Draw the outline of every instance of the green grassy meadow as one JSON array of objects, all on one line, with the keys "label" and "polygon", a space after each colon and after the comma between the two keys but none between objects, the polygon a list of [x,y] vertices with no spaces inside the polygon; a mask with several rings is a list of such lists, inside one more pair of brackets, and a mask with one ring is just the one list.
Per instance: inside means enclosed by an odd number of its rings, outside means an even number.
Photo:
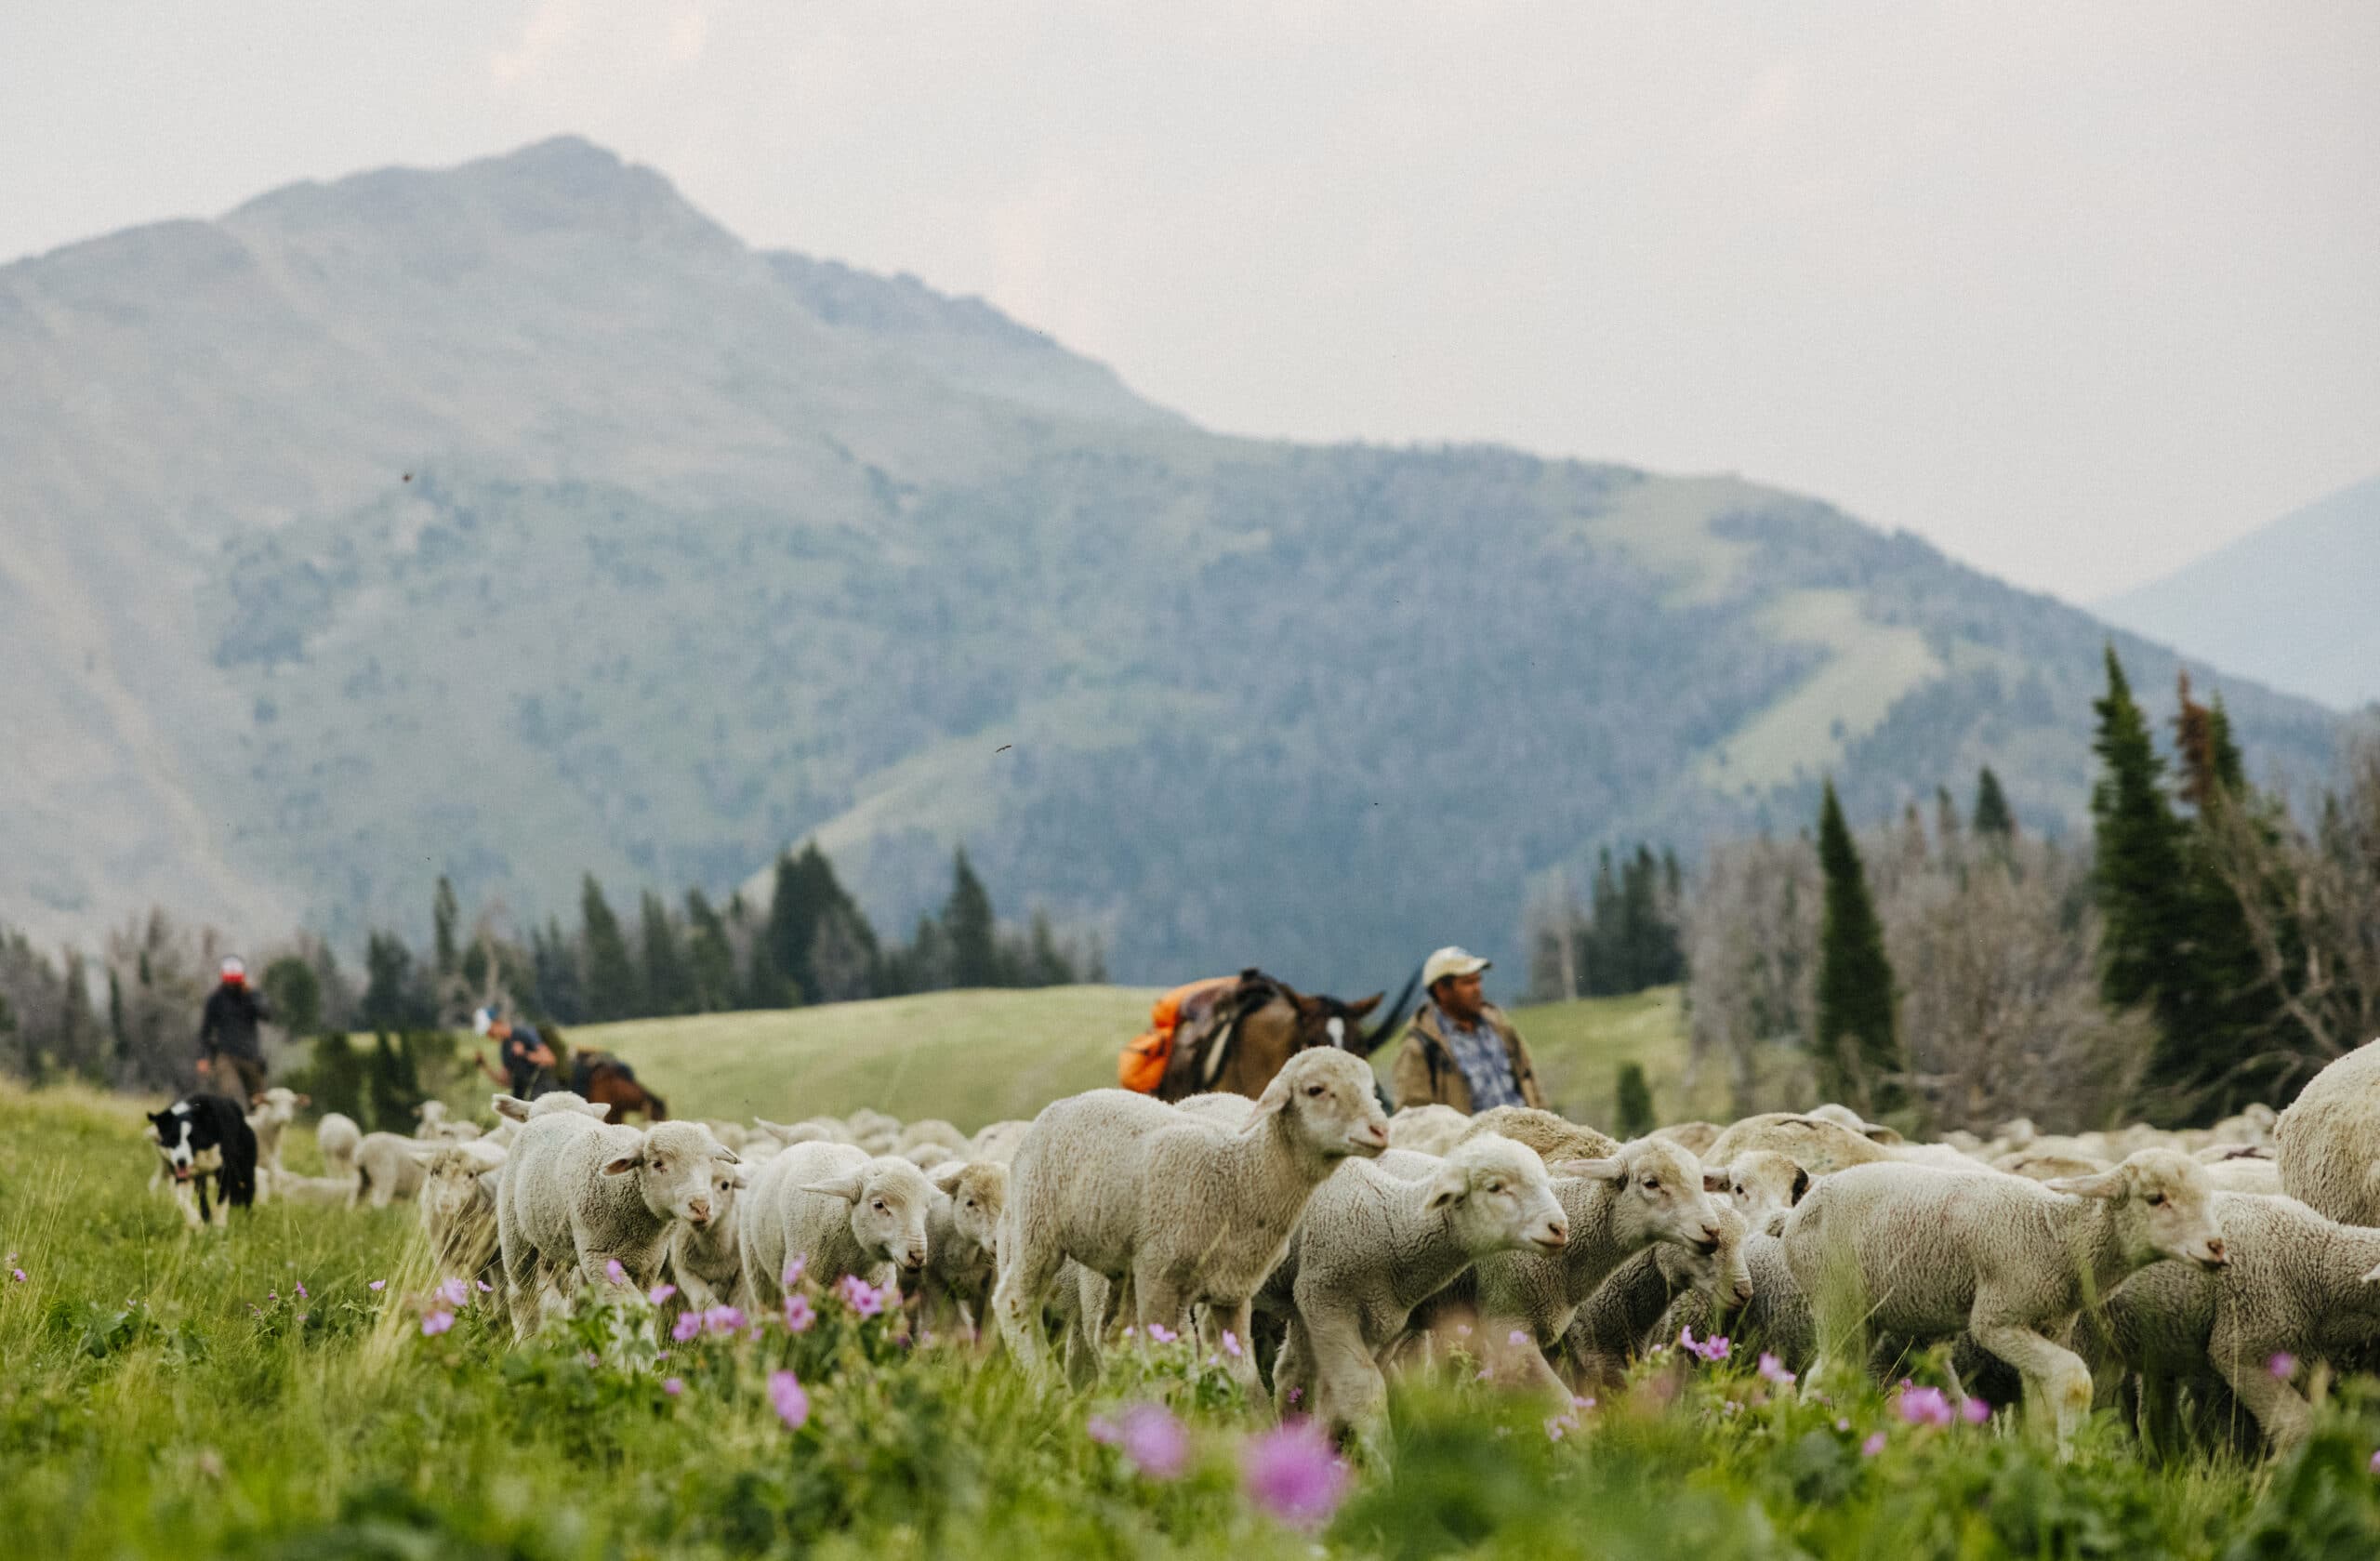
[{"label": "green grassy meadow", "polygon": [[[144,1184],[151,1165],[135,1103],[83,1091],[0,1090],[0,1554],[44,1558],[250,1556],[296,1561],[624,1561],[643,1557],[1047,1555],[1265,1558],[1441,1555],[1738,1558],[2084,1557],[2326,1558],[2380,1554],[2380,1406],[2334,1394],[2308,1446],[2272,1466],[2219,1460],[2150,1468],[2104,1417],[2064,1460],[2001,1415],[1986,1426],[1911,1424],[1891,1397],[1860,1388],[1818,1403],[1761,1378],[1745,1352],[1713,1365],[1670,1353],[1643,1369],[1626,1395],[1548,1422],[1545,1405],[1500,1397],[1469,1380],[1468,1363],[1396,1391],[1394,1463],[1350,1471],[1342,1504],[1322,1496],[1303,1528],[1266,1504],[1269,1420],[1185,1344],[1137,1344],[1096,1394],[1036,1393],[1011,1368],[952,1341],[913,1341],[813,1288],[816,1319],[796,1333],[778,1318],[681,1343],[633,1290],[615,1289],[530,1345],[514,1348],[484,1294],[440,1303],[407,1207],[356,1211],[275,1204],[242,1216],[229,1232],[191,1234]],[[1155,1449],[1104,1428],[1138,1414],[1167,1432]],[[312,1144],[300,1131],[289,1159],[311,1167]],[[800,1403],[772,1376],[791,1370]]]},{"label": "green grassy meadow", "polygon": [[[615,1052],[681,1116],[786,1120],[870,1106],[906,1119],[943,1118],[968,1131],[1004,1118],[1028,1118],[1051,1098],[1116,1082],[1116,1057],[1122,1044],[1146,1027],[1154,989],[1074,986],[1025,991],[959,991],[786,1011],[757,1011],[575,1027],[569,1041]],[[1716,1070],[1698,1093],[1686,1090],[1683,1012],[1678,988],[1665,987],[1624,998],[1585,999],[1513,1011],[1552,1099],[1584,1119],[1607,1118],[1618,1066],[1628,1060],[1644,1064],[1663,1116],[1680,1119],[1718,1110]],[[1375,1054],[1383,1078],[1394,1058],[1393,1045]]]}]

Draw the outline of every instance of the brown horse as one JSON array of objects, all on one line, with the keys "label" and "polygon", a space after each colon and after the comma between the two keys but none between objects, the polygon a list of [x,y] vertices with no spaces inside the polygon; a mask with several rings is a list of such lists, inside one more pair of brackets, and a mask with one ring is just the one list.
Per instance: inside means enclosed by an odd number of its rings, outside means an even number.
[{"label": "brown horse", "polygon": [[1185,1015],[1156,1098],[1171,1103],[1201,1092],[1228,1092],[1256,1097],[1296,1051],[1329,1045],[1364,1058],[1389,1038],[1413,992],[1411,982],[1381,1024],[1367,1032],[1361,1022],[1383,1001],[1384,991],[1352,1003],[1328,996],[1302,994],[1255,968],[1243,971],[1236,986],[1222,991],[1204,1013]]},{"label": "brown horse", "polygon": [[668,1119],[666,1103],[641,1084],[628,1065],[608,1053],[584,1052],[573,1054],[572,1074],[574,1090],[589,1102],[612,1106],[609,1121],[622,1122],[629,1112],[642,1113],[650,1123]]}]

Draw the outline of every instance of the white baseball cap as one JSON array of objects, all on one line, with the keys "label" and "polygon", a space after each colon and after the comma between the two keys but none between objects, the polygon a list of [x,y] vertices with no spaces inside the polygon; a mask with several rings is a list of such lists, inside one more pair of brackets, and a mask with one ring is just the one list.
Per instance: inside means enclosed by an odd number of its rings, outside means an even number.
[{"label": "white baseball cap", "polygon": [[484,1037],[490,1033],[494,1020],[494,1015],[490,1009],[483,1007],[475,1011],[472,1023],[475,1035]]},{"label": "white baseball cap", "polygon": [[224,958],[219,963],[218,973],[222,978],[231,979],[236,978],[245,979],[245,968],[243,960],[235,956]]},{"label": "white baseball cap", "polygon": [[1491,961],[1473,955],[1459,946],[1446,946],[1433,952],[1424,963],[1421,985],[1426,991],[1442,979],[1471,975],[1490,968]]}]

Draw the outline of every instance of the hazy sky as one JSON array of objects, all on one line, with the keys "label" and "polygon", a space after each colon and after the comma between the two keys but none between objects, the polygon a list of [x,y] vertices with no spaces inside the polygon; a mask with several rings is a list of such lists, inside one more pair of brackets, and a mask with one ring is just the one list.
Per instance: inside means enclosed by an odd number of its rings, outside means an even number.
[{"label": "hazy sky", "polygon": [[170,215],[215,214],[272,185],[391,163],[443,165],[573,130],[658,168],[740,235],[984,295],[1214,428],[1311,439],[1484,439],[1676,471],[1731,470],[1811,492],[2024,583],[2081,600],[2133,584],[2380,466],[2380,5],[2296,3],[1603,3],[866,0],[844,4],[453,0],[158,5],[150,0],[0,1],[0,258]]}]

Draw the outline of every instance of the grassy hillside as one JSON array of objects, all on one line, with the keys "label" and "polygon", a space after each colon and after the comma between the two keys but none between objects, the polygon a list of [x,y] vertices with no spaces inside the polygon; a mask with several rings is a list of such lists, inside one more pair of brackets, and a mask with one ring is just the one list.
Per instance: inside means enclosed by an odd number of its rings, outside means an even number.
[{"label": "grassy hillside", "polygon": [[[938,1116],[970,1131],[1002,1118],[1029,1118],[1052,1097],[1114,1083],[1118,1047],[1146,1025],[1153,989],[1081,986],[1032,991],[960,991],[789,1011],[763,1011],[577,1027],[571,1042],[616,1051],[682,1116],[787,1120],[868,1105],[908,1119]],[[1515,1011],[1551,1098],[1590,1120],[1607,1118],[1617,1066],[1629,1060],[1645,1065],[1664,1116],[1699,1116],[1683,1091],[1684,1028],[1677,988],[1664,988],[1627,998],[1585,1000]],[[1384,1074],[1394,1051],[1384,1048],[1376,1060]]]},{"label": "grassy hillside", "polygon": [[[0,1552],[46,1561],[644,1561],[814,1556],[839,1561],[1046,1555],[1291,1561],[1464,1554],[1619,1561],[1871,1561],[1884,1556],[2335,1559],[2380,1552],[2380,1483],[2367,1471],[2380,1420],[2357,1389],[2333,1395],[2307,1448],[2268,1469],[2228,1460],[2147,1463],[2104,1416],[2063,1459],[2001,1415],[1987,1426],[1912,1424],[1889,1396],[1845,1382],[1817,1402],[1761,1380],[1748,1347],[1714,1365],[1667,1353],[1633,1387],[1548,1426],[1542,1402],[1501,1396],[1472,1380],[1471,1362],[1394,1389],[1395,1462],[1357,1465],[1307,1533],[1266,1511],[1263,1446],[1273,1420],[1187,1345],[1118,1344],[1108,1381],[1091,1394],[1036,1391],[1006,1361],[898,1332],[897,1312],[869,1321],[813,1287],[814,1319],[794,1333],[774,1314],[683,1341],[632,1287],[589,1286],[577,1316],[515,1347],[492,1296],[462,1284],[448,1313],[409,1207],[352,1210],[272,1204],[214,1234],[186,1235],[165,1200],[142,1189],[153,1157],[125,1098],[0,1087]],[[1128,1409],[1180,1435],[1121,1444],[1101,1423]],[[1939,1360],[1907,1368],[1938,1382]]]}]

